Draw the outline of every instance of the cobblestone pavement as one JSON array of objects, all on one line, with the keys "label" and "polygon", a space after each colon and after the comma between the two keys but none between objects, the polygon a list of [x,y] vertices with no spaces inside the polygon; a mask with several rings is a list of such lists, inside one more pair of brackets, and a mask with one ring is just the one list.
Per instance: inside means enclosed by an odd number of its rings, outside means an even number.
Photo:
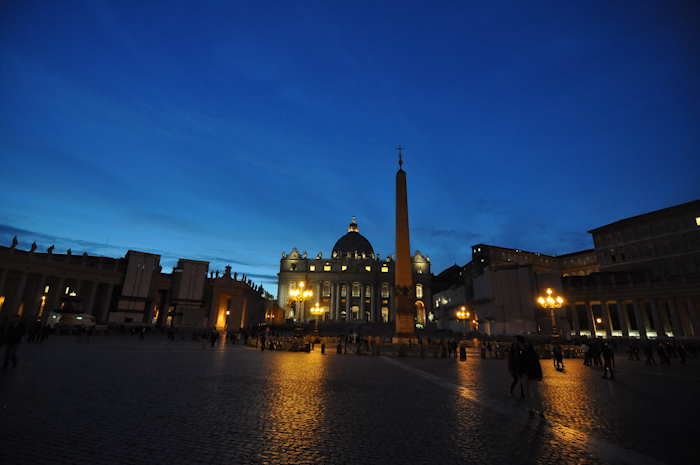
[{"label": "cobblestone pavement", "polygon": [[495,464],[698,463],[699,423],[697,419],[700,378],[700,363],[693,359],[686,367],[645,368],[638,362],[620,361],[616,381],[601,380],[601,372],[582,367],[580,360],[569,360],[565,374],[554,371],[549,361],[542,361],[545,379],[539,384],[545,418],[530,418],[521,402],[506,395],[509,381],[503,360],[480,360],[471,354],[467,362],[437,359],[413,359],[310,353],[262,352],[238,346],[212,349],[197,342],[169,342],[155,336],[144,341],[110,336],[79,344],[71,337],[55,337],[42,346],[24,344],[20,349],[20,367],[0,374],[0,464],[9,464],[364,464]]}]

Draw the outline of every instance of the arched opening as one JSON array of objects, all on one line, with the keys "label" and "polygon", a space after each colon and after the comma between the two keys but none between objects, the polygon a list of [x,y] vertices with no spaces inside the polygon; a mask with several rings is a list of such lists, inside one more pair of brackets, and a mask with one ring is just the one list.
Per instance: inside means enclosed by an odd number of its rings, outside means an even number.
[{"label": "arched opening", "polygon": [[419,300],[415,302],[416,308],[416,320],[417,324],[425,325],[426,323],[426,315],[424,303]]}]

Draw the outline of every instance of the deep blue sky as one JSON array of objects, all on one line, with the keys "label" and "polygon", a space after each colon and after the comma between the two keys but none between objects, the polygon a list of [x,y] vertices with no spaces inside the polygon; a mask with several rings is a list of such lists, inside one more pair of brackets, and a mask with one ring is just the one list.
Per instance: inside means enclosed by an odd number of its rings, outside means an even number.
[{"label": "deep blue sky", "polygon": [[116,1],[55,2],[15,0],[0,7],[0,240],[6,244],[17,233],[23,246],[36,239],[42,249],[55,241],[57,248],[119,257],[128,248],[161,252],[166,268],[178,257],[209,259],[220,269],[228,262],[271,287],[281,251],[294,248],[327,254],[354,214],[378,253],[393,253],[395,144],[405,144],[413,248],[432,256],[434,271],[470,260],[469,245],[480,242],[552,253],[565,253],[592,246],[586,230],[626,217],[700,197],[700,64],[700,9],[697,2],[488,2],[488,6],[467,6],[467,2],[383,2],[361,5],[357,2],[277,2],[273,3]]}]

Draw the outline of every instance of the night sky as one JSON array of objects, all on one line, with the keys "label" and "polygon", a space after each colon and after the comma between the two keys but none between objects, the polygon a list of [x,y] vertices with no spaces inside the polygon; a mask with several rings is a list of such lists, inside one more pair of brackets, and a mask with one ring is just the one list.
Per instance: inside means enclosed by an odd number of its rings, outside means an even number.
[{"label": "night sky", "polygon": [[5,246],[17,234],[22,248],[37,240],[41,250],[55,242],[57,251],[122,256],[128,248],[161,253],[166,271],[180,257],[210,260],[216,270],[228,263],[274,292],[280,253],[293,247],[327,256],[354,214],[362,232],[382,256],[393,252],[395,145],[406,145],[412,247],[432,257],[434,272],[470,260],[470,245],[480,242],[548,253],[565,253],[592,247],[587,230],[622,218],[700,198],[700,32],[698,2],[487,2],[489,6],[467,6],[468,2],[312,2],[240,3],[116,1],[53,2],[9,0],[0,5],[0,237]]}]

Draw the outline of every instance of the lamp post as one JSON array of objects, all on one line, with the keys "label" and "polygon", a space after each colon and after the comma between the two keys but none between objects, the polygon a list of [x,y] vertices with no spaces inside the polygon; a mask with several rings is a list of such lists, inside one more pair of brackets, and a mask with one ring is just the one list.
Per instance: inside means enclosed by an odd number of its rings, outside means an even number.
[{"label": "lamp post", "polygon": [[315,316],[315,330],[318,334],[319,328],[319,318],[325,313],[325,309],[319,306],[319,305],[318,301],[314,306],[310,308],[310,313]]},{"label": "lamp post", "polygon": [[558,334],[557,326],[556,322],[555,309],[563,308],[562,307],[565,301],[563,297],[557,295],[553,295],[553,290],[550,288],[546,288],[546,296],[542,296],[538,297],[537,302],[542,308],[549,311],[552,324],[552,334]]},{"label": "lamp post", "polygon": [[466,335],[466,327],[467,321],[470,316],[470,312],[466,310],[466,306],[461,306],[457,311],[455,315],[458,320],[462,321],[464,326],[463,337],[467,336]]},{"label": "lamp post", "polygon": [[301,312],[300,308],[306,300],[310,299],[313,295],[313,291],[309,289],[305,289],[306,283],[302,280],[298,285],[298,287],[289,291],[289,295],[293,301],[297,303],[296,309],[301,317]]}]

